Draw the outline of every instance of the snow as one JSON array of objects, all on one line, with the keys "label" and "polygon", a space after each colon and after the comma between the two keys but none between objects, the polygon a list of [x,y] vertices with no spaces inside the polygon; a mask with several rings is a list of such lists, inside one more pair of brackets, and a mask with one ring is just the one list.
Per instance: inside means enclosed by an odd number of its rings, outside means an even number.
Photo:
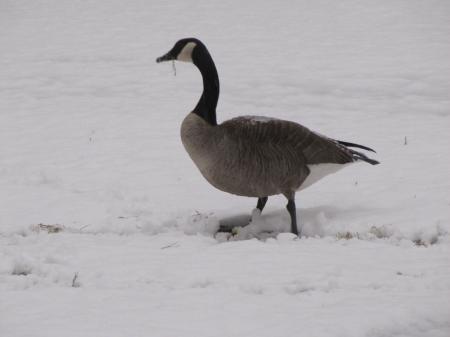
[{"label": "snow", "polygon": [[[450,3],[446,1],[299,1],[233,2],[221,1],[87,1],[19,1],[0,3],[0,337],[109,336],[450,336],[450,189],[448,156],[450,117]],[[203,178],[184,151],[179,135],[180,124],[187,112],[194,107],[201,92],[201,77],[192,64],[177,63],[177,74],[174,78],[170,64],[156,64],[155,59],[169,50],[180,37],[197,36],[207,45],[215,61],[221,81],[218,120],[254,115],[295,121],[332,138],[373,147],[380,165],[354,164],[297,193],[297,213],[304,237],[296,240],[289,232],[289,218],[283,197],[271,197],[261,215],[253,210],[256,200],[229,195],[214,189]],[[244,225],[250,221],[250,227],[235,229],[233,238],[226,234],[214,235],[220,225]]]}]

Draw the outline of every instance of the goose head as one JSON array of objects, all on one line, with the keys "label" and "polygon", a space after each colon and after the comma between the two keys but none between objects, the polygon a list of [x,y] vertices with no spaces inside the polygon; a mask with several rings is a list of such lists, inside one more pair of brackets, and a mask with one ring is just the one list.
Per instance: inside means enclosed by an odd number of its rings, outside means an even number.
[{"label": "goose head", "polygon": [[199,50],[204,48],[203,44],[200,40],[193,38],[185,38],[176,42],[172,49],[168,52],[162,56],[157,58],[156,61],[158,63],[166,61],[171,61],[175,60],[185,62],[196,63],[196,57]]},{"label": "goose head", "polygon": [[211,56],[203,43],[199,40],[195,38],[185,38],[176,42],[170,51],[155,60],[158,63],[168,61],[179,61],[193,63],[199,70],[203,79],[203,92],[196,106],[192,112],[198,115],[211,125],[217,125],[216,116],[216,108],[220,92],[219,80],[216,68]]}]

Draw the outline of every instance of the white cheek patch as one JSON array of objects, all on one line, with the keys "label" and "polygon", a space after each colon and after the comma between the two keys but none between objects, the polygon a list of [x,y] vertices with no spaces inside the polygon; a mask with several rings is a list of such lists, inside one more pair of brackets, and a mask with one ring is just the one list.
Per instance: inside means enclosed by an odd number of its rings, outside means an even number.
[{"label": "white cheek patch", "polygon": [[189,62],[193,63],[192,58],[192,52],[196,45],[196,43],[192,42],[188,42],[183,48],[177,57],[177,58],[178,61]]}]

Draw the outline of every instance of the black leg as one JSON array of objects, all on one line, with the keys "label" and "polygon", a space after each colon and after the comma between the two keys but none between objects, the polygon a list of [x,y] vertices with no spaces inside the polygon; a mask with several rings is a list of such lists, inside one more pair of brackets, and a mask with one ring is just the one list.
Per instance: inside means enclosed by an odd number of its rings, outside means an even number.
[{"label": "black leg", "polygon": [[268,197],[261,197],[263,198],[258,198],[257,207],[262,213],[262,209],[263,210],[268,199]]},{"label": "black leg", "polygon": [[290,215],[291,219],[291,232],[296,235],[299,235],[297,227],[296,208],[295,203],[295,199],[289,199],[286,207]]}]

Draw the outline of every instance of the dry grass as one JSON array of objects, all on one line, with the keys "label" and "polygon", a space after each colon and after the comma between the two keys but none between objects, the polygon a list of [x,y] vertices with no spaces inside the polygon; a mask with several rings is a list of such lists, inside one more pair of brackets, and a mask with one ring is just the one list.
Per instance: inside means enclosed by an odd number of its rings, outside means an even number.
[{"label": "dry grass", "polygon": [[43,231],[51,234],[56,233],[63,231],[64,227],[61,225],[57,224],[51,225],[45,224],[39,223],[41,224],[34,225],[32,226],[32,230],[36,232],[40,232]]},{"label": "dry grass", "polygon": [[355,238],[360,239],[360,236],[358,232],[353,233],[348,231],[346,232],[339,232],[336,234],[336,238],[339,240],[348,240],[353,239]]}]

